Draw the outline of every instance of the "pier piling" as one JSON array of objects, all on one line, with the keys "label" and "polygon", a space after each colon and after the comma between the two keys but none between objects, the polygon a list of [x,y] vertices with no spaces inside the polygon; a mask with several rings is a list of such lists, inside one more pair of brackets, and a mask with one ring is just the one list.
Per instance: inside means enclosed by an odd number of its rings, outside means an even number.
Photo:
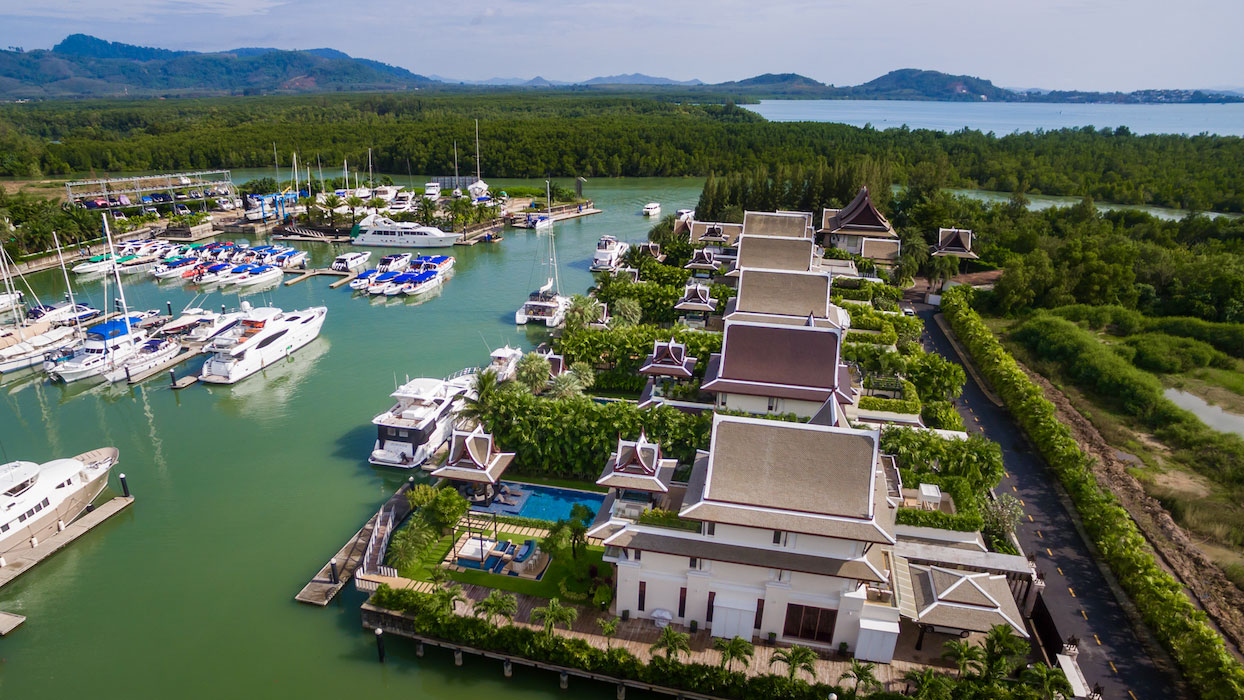
[{"label": "pier piling", "polygon": [[626,686],[622,684],[618,684],[616,688],[616,700],[625,700],[626,694]]},{"label": "pier piling", "polygon": [[504,677],[508,678],[512,677],[512,662],[508,659],[503,661],[503,671]]},{"label": "pier piling", "polygon": [[177,383],[175,369],[169,368],[170,385],[175,388]]},{"label": "pier piling", "polygon": [[123,496],[130,499],[131,495],[128,485],[126,476],[123,472],[119,476],[120,483],[122,487]]},{"label": "pier piling", "polygon": [[383,630],[378,627],[375,630],[375,635],[379,662],[384,664],[385,658],[385,650],[383,636]]},{"label": "pier piling", "polygon": [[564,672],[560,672],[560,688],[565,691],[568,687],[568,681],[569,677],[568,673]]},{"label": "pier piling", "polygon": [[168,313],[169,317],[173,316],[173,312],[172,307],[171,300],[166,300],[166,306]]},{"label": "pier piling", "polygon": [[455,666],[463,666],[463,652],[459,649],[454,649],[454,660]]},{"label": "pier piling", "polygon": [[337,563],[336,559],[330,560],[331,578],[332,583],[335,585],[339,584],[339,577],[337,567]]},{"label": "pier piling", "polygon": [[416,646],[416,657],[422,658],[425,652],[424,645],[421,641]]}]

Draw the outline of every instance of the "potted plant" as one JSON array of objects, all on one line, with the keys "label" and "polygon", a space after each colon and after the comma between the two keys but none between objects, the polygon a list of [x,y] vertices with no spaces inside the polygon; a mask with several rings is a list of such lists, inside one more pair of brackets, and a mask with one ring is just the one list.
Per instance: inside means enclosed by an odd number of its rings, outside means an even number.
[{"label": "potted plant", "polygon": [[777,636],[777,632],[768,632],[768,642],[769,646],[775,646]]},{"label": "potted plant", "polygon": [[848,649],[848,645],[846,641],[839,643],[838,650],[838,655],[844,658],[849,657],[850,653]]},{"label": "potted plant", "polygon": [[621,618],[623,622],[628,621],[630,616],[630,609],[624,609],[621,614]]},{"label": "potted plant", "polygon": [[693,634],[697,632],[698,628],[698,621],[693,619],[689,624],[690,632]]}]

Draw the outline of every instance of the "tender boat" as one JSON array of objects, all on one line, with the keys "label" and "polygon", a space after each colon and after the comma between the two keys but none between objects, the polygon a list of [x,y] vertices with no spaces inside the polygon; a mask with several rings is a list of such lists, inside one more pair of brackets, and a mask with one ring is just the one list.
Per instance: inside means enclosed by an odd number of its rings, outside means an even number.
[{"label": "tender boat", "polygon": [[566,309],[569,305],[569,298],[556,293],[553,289],[554,279],[549,279],[545,285],[530,294],[528,299],[515,314],[515,322],[519,325],[524,325],[528,323],[542,323],[550,328],[558,327],[563,323]]},{"label": "tender boat", "polygon": [[545,230],[553,228],[554,221],[551,216],[540,216],[533,219],[532,224],[532,228],[536,230]]},{"label": "tender boat", "polygon": [[423,271],[415,274],[415,277],[402,286],[401,291],[404,294],[410,296],[422,294],[432,291],[441,285],[444,279],[443,275],[430,271]]},{"label": "tender boat", "polygon": [[348,286],[353,290],[365,290],[371,283],[371,278],[380,273],[377,269],[373,268],[361,272],[355,279],[351,280]]},{"label": "tender boat", "polygon": [[150,272],[152,276],[158,279],[175,278],[181,278],[188,269],[200,263],[197,257],[190,256],[166,260],[165,262],[154,267]]},{"label": "tender boat", "polygon": [[20,291],[12,292],[0,292],[0,313],[6,312],[21,306],[24,302],[24,293]]},{"label": "tender boat", "polygon": [[430,271],[442,274],[449,272],[455,265],[455,258],[451,256],[438,255],[434,256],[419,256],[416,260],[418,263],[418,269],[422,271]]},{"label": "tender boat", "polygon": [[210,353],[200,373],[200,380],[208,383],[231,384],[238,382],[287,357],[313,340],[318,336],[328,310],[324,307],[313,307],[299,311],[287,312],[275,307],[253,308],[244,301],[242,317],[238,326],[228,333],[215,339],[204,351]]},{"label": "tender boat", "polygon": [[173,358],[182,350],[178,342],[169,338],[155,338],[148,340],[141,345],[134,354],[119,367],[103,374],[105,380],[111,383],[126,381],[145,372],[153,369]]},{"label": "tender boat", "polygon": [[380,272],[403,271],[410,267],[412,257],[410,253],[398,253],[384,256],[379,263],[377,268]]},{"label": "tender boat", "polygon": [[148,338],[146,331],[138,326],[144,317],[140,315],[133,315],[126,318],[114,319],[88,328],[82,347],[63,360],[44,367],[53,379],[68,383],[104,374],[122,366]]},{"label": "tender boat", "polygon": [[651,217],[659,216],[661,209],[661,205],[656,202],[650,202],[643,207],[642,213],[644,216]]},{"label": "tender boat", "polygon": [[228,263],[217,263],[210,265],[197,267],[191,277],[192,281],[203,284],[208,284],[218,282],[222,274],[226,274],[233,267]]},{"label": "tender boat", "polygon": [[404,468],[415,468],[426,462],[452,434],[455,417],[465,397],[471,393],[474,380],[473,370],[468,370],[446,379],[420,378],[409,380],[390,395],[397,401],[389,410],[376,416],[372,422],[377,428],[377,439],[368,461],[374,465]]},{"label": "tender boat", "polygon": [[515,376],[518,362],[524,354],[522,350],[507,345],[491,351],[489,369],[493,371],[498,381],[507,381]]},{"label": "tender boat", "polygon": [[623,257],[630,248],[629,244],[621,241],[611,235],[605,235],[598,241],[590,269],[592,271],[614,271],[620,266]]},{"label": "tender boat", "polygon": [[[186,333],[187,340],[196,343],[208,343],[218,337],[226,334],[237,326],[243,316],[243,312],[233,312],[223,313],[207,312],[203,320],[193,328]],[[206,346],[200,352],[206,352]]]},{"label": "tender boat", "polygon": [[459,238],[459,233],[445,232],[437,228],[413,222],[396,222],[377,214],[372,214],[356,224],[352,233],[352,244],[358,246],[377,246],[407,248],[431,248],[452,246]]},{"label": "tender boat", "polygon": [[401,273],[395,271],[393,272],[386,272],[378,274],[372,277],[367,289],[368,293],[374,295],[383,294],[389,283],[400,275]]},{"label": "tender boat", "polygon": [[100,310],[85,304],[78,304],[66,302],[60,304],[48,306],[39,305],[30,308],[26,317],[31,320],[44,321],[57,325],[72,325],[82,323],[98,316],[102,313]]},{"label": "tender boat", "polygon": [[114,258],[111,254],[106,253],[88,258],[72,267],[71,271],[76,274],[92,274],[109,270]]},{"label": "tender boat", "polygon": [[356,252],[347,253],[337,256],[331,266],[332,270],[343,272],[349,272],[361,269],[365,267],[371,255],[370,251]]},{"label": "tender boat", "polygon": [[109,471],[118,461],[119,455],[117,448],[105,447],[67,459],[57,459],[42,464],[26,461],[17,461],[0,465],[0,557],[18,550],[29,550],[33,539],[45,540],[81,514],[105,488]]},{"label": "tender boat", "polygon": [[118,263],[118,272],[122,274],[136,274],[150,271],[160,264],[161,260],[157,255],[141,255],[132,258],[123,263]]},{"label": "tender boat", "polygon": [[293,268],[305,266],[309,256],[307,251],[295,250],[288,250],[276,256],[271,262],[284,268]]},{"label": "tender boat", "polygon": [[424,192],[423,197],[434,200],[439,199],[441,195],[441,186],[439,182],[427,182],[424,187]]},{"label": "tender boat", "polygon": [[222,285],[230,285],[236,282],[237,280],[246,275],[259,266],[251,263],[246,263],[240,265],[232,266],[229,270],[221,272],[215,280]]},{"label": "tender boat", "polygon": [[254,268],[244,275],[233,279],[233,284],[246,287],[257,286],[282,278],[285,275],[280,267],[269,265],[261,265]]},{"label": "tender boat", "polygon": [[409,283],[413,282],[419,273],[415,272],[402,272],[396,277],[392,278],[386,287],[384,288],[382,293],[386,296],[395,296],[403,293],[404,288]]}]

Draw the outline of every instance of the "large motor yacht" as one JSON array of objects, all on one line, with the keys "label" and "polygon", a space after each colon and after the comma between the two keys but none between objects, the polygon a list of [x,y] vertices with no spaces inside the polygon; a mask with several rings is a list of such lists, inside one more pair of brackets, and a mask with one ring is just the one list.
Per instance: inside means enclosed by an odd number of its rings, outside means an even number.
[{"label": "large motor yacht", "polygon": [[108,472],[117,462],[119,453],[115,447],[105,447],[67,459],[58,459],[42,464],[26,461],[18,461],[0,465],[0,557],[16,549],[30,548],[32,538],[43,540],[59,531],[61,523],[67,524],[84,511],[106,486]]},{"label": "large motor yacht", "polygon": [[628,243],[620,241],[612,235],[605,235],[598,241],[590,269],[594,271],[616,271],[620,265],[623,257],[630,248]]},{"label": "large motor yacht", "polygon": [[452,232],[446,232],[434,227],[411,222],[396,222],[377,214],[373,214],[360,221],[352,232],[354,246],[377,246],[407,248],[435,248],[452,246],[459,238],[459,234]]},{"label": "large motor yacht", "polygon": [[466,396],[471,392],[474,380],[474,370],[466,370],[447,379],[419,378],[409,380],[390,395],[397,401],[389,410],[376,416],[372,422],[378,429],[377,440],[368,462],[376,465],[404,468],[421,466],[451,436],[456,414]]},{"label": "large motor yacht", "polygon": [[208,383],[233,384],[292,354],[318,337],[327,313],[326,307],[313,307],[298,311],[286,312],[279,308],[271,307],[253,308],[244,301],[239,325],[230,332],[216,338],[204,350],[211,354],[204,364],[200,374],[200,380]]},{"label": "large motor yacht", "polygon": [[148,338],[147,332],[138,325],[145,318],[141,315],[135,315],[125,318],[115,319],[89,327],[82,347],[62,361],[50,361],[45,363],[45,368],[52,378],[67,383],[101,375],[119,368],[131,357]]}]

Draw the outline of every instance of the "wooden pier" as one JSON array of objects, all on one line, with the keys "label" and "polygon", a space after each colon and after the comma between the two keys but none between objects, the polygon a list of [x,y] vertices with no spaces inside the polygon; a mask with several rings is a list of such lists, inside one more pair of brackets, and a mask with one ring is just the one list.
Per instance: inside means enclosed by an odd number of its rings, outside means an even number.
[{"label": "wooden pier", "polygon": [[0,611],[0,637],[4,637],[26,621],[25,616]]},{"label": "wooden pier", "polygon": [[330,561],[323,566],[295,597],[298,602],[325,607],[352,577],[356,569],[362,564],[370,539],[386,508],[392,508],[394,512],[393,523],[400,523],[411,511],[406,495],[414,483],[413,476],[398,489],[351,539],[347,541]]},{"label": "wooden pier", "polygon": [[198,345],[189,347],[183,347],[179,353],[165,362],[140,373],[129,376],[127,380],[130,385],[138,384],[163,373],[200,353],[201,346]]},{"label": "wooden pier", "polygon": [[188,387],[198,382],[200,377],[196,374],[190,374],[177,379],[172,383],[171,388],[174,390],[180,390]]},{"label": "wooden pier", "polygon": [[324,275],[341,277],[345,279],[334,282],[335,288],[347,283],[358,275],[357,271],[344,272],[327,268],[304,269],[292,268],[282,270],[288,274],[296,274],[296,278],[284,281],[284,286],[291,286],[316,276]]},{"label": "wooden pier", "polygon": [[130,506],[135,501],[132,496],[118,496],[87,513],[65,526],[63,530],[41,541],[35,546],[25,549],[13,550],[4,555],[5,563],[0,569],[0,589],[101,523]]}]

